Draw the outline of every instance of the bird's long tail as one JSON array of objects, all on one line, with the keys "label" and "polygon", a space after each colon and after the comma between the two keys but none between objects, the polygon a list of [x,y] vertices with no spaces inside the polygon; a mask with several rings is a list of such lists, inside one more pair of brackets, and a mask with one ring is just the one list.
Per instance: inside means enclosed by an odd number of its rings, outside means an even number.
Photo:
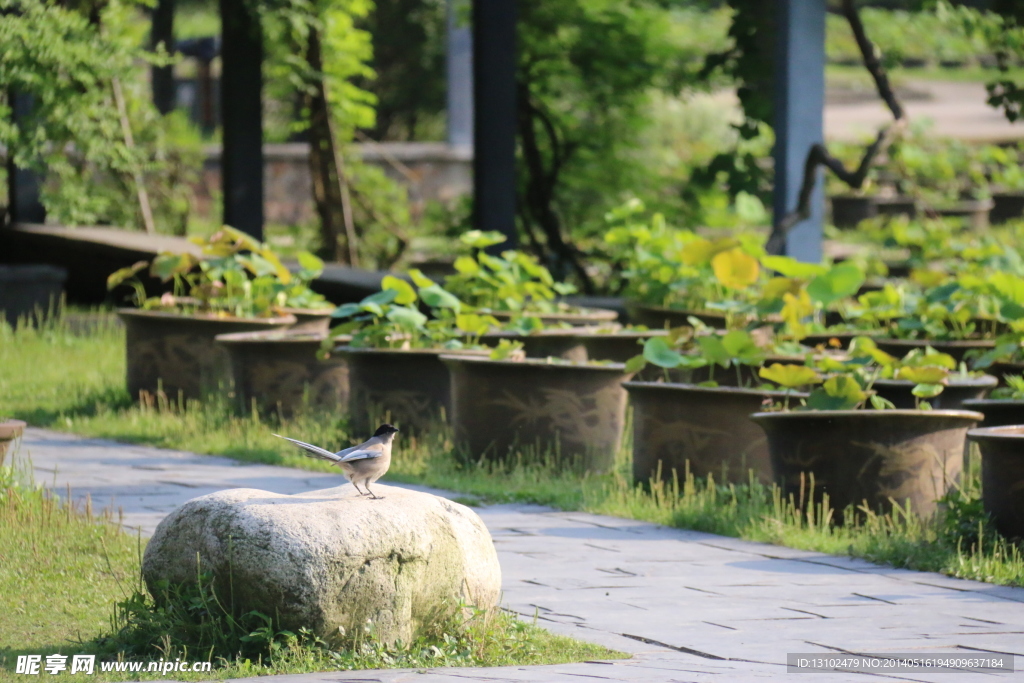
[{"label": "bird's long tail", "polygon": [[342,459],[338,455],[332,452],[316,446],[284,436],[273,434],[273,435],[286,440],[294,444],[303,450],[307,456],[327,460],[333,462],[338,462]]}]

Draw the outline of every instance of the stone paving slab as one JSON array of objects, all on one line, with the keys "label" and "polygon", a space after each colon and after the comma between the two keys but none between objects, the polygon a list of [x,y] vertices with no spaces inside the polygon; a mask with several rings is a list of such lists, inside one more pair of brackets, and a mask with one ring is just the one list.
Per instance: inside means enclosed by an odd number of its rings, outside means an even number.
[{"label": "stone paving slab", "polygon": [[[519,681],[777,681],[786,679],[787,652],[850,653],[1006,653],[1018,655],[1018,666],[1024,667],[1024,590],[881,566],[862,561],[620,519],[528,505],[497,505],[477,509],[493,535],[503,570],[503,606],[551,630],[633,654],[629,660],[538,667],[332,672],[259,678],[267,683],[414,682]],[[122,510],[123,524],[149,536],[162,517],[186,500],[207,492],[234,487],[259,488],[279,493],[297,493],[341,485],[342,476],[289,469],[29,429],[18,457],[31,463],[38,481],[79,499],[90,495],[96,508],[109,503]],[[851,673],[802,674],[797,681],[960,681],[1024,680],[1022,673],[865,674]],[[409,487],[442,495],[446,492],[420,487]]]}]

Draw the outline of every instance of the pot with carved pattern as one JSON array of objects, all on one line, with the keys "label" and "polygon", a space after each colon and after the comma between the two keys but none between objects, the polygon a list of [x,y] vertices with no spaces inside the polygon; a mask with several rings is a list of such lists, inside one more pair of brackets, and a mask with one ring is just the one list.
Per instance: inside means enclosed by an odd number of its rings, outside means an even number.
[{"label": "pot with carved pattern", "polygon": [[[787,392],[737,387],[707,387],[690,384],[662,382],[628,382],[623,385],[629,393],[633,414],[633,473],[635,482],[646,482],[655,477],[670,481],[674,476],[682,483],[687,471],[698,477],[713,477],[717,483],[748,484],[751,476],[765,485],[774,481],[767,440],[763,431],[749,416],[763,409],[765,404],[787,400]],[[806,393],[788,392],[788,400],[796,406]]]},{"label": "pot with carved pattern", "polygon": [[963,467],[966,433],[985,417],[980,413],[960,410],[860,410],[768,412],[754,413],[751,417],[766,433],[776,483],[781,487],[783,497],[820,504],[826,497],[836,520],[842,522],[845,508],[865,505],[874,512],[889,513],[895,503],[927,518],[937,510],[937,502],[959,479]]},{"label": "pot with carved pattern", "polygon": [[160,392],[172,403],[182,399],[198,399],[208,392],[221,391],[230,380],[230,360],[226,349],[215,342],[216,336],[222,334],[286,329],[296,323],[296,317],[289,315],[272,318],[248,318],[226,317],[213,314],[184,314],[134,309],[120,309],[117,314],[126,326],[127,389],[134,400],[143,395],[155,396]]},{"label": "pot with carved pattern", "polygon": [[441,358],[443,354],[481,357],[489,355],[490,349],[386,349],[340,346],[333,351],[347,362],[349,370],[349,420],[352,433],[372,433],[378,423],[388,422],[396,425],[405,432],[422,432],[434,429],[448,421],[451,411],[451,395],[449,373]]},{"label": "pot with carved pattern", "polygon": [[[324,332],[297,332],[290,329],[283,331],[248,332],[217,335],[216,342],[227,349],[230,359],[232,381],[236,403],[243,414],[255,407],[262,413],[276,413],[286,418],[310,409],[339,412],[347,409],[349,393],[348,365],[338,354],[321,348],[327,336]],[[347,342],[349,338],[335,338],[335,342]]]},{"label": "pot with carved pattern", "polygon": [[537,457],[551,456],[565,466],[593,472],[607,472],[612,466],[623,435],[627,395],[621,384],[632,377],[621,364],[530,359],[519,361],[502,361],[462,356],[442,356],[451,376],[452,404],[451,420],[456,446],[467,458],[501,460],[519,453]]},{"label": "pot with carved pattern", "polygon": [[985,512],[989,515],[997,531],[1010,539],[1024,539],[1024,426],[1017,424],[973,429],[968,432],[968,438],[978,445],[981,455],[982,500]]}]

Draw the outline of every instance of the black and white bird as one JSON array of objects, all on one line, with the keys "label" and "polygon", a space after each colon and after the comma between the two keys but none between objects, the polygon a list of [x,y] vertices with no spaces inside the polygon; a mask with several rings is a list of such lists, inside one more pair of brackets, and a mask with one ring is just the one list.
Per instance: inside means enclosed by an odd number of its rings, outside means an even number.
[{"label": "black and white bird", "polygon": [[[334,453],[325,449],[300,441],[279,435],[273,435],[287,440],[304,450],[308,456],[331,461],[340,467],[347,478],[361,495],[368,495],[373,499],[384,498],[374,494],[370,488],[370,484],[374,483],[386,473],[390,465],[392,445],[395,435],[400,430],[389,424],[382,424],[371,438],[356,446]],[[359,487],[360,483],[366,488],[365,494]]]}]

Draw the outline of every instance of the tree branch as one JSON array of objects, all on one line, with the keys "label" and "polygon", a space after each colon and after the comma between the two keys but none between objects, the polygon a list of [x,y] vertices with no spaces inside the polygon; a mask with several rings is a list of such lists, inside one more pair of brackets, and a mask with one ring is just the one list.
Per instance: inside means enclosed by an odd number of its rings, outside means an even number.
[{"label": "tree branch", "polygon": [[872,77],[879,95],[893,115],[894,121],[879,131],[875,139],[865,150],[858,167],[854,170],[848,170],[841,161],[830,153],[823,142],[812,146],[805,161],[804,174],[796,208],[777,219],[766,247],[769,253],[782,253],[787,235],[795,226],[811,217],[811,201],[816,184],[818,166],[824,166],[850,187],[857,190],[862,186],[876,157],[890,146],[896,136],[902,132],[907,122],[906,113],[895,94],[885,70],[878,56],[878,51],[867,35],[854,0],[842,0],[842,13],[850,24],[867,70]]}]

